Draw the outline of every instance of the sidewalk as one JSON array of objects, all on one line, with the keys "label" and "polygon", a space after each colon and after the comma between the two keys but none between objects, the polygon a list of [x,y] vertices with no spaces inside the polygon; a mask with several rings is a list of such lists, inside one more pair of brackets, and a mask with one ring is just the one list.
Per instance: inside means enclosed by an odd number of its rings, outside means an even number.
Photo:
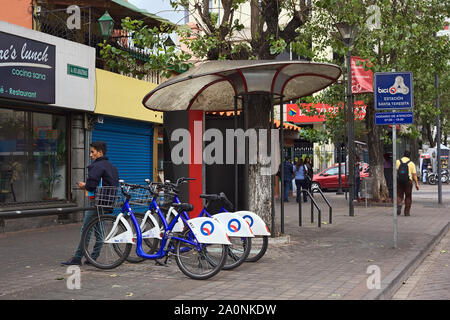
[{"label": "sidewalk", "polygon": [[[290,239],[289,243],[273,241],[264,257],[257,263],[245,263],[232,271],[223,271],[208,281],[196,281],[188,278],[180,271],[173,259],[169,267],[156,266],[153,260],[137,264],[125,263],[114,270],[102,270],[87,266],[81,266],[81,289],[68,290],[66,268],[59,265],[73,253],[79,237],[80,224],[66,225],[0,235],[0,253],[3,271],[0,275],[0,299],[117,299],[232,300],[241,300],[366,299],[391,299],[396,291],[438,241],[449,230],[450,220],[450,185],[443,185],[443,200],[447,207],[437,207],[437,186],[421,185],[421,191],[413,191],[413,204],[410,217],[398,216],[398,249],[393,249],[393,208],[355,206],[355,217],[349,217],[347,203],[344,197],[331,192],[325,194],[333,206],[333,224],[328,224],[328,210],[323,200],[316,196],[322,211],[322,228],[317,228],[317,212],[314,224],[310,224],[310,204],[303,205],[303,227],[298,227],[298,205],[293,201],[285,204],[285,233]],[[369,265],[381,272],[381,289],[368,289],[367,279],[373,275],[373,271],[368,273]],[[277,211],[277,222],[281,218]],[[277,202],[276,210],[281,206]]]}]

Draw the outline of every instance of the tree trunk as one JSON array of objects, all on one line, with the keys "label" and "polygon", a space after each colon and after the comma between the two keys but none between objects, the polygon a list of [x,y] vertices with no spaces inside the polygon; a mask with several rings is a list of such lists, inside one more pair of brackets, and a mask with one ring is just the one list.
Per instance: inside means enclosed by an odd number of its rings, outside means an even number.
[{"label": "tree trunk", "polygon": [[[254,212],[263,219],[267,226],[271,227],[271,214],[272,200],[271,196],[272,192],[271,180],[271,176],[263,174],[262,170],[264,166],[261,163],[261,159],[257,157],[258,160],[256,164],[250,164],[246,173],[248,176],[248,183],[247,206],[250,211]],[[260,129],[270,129],[270,120],[271,102],[270,95],[266,94],[253,94],[248,96],[248,106],[247,113],[244,117],[248,116],[247,120],[248,128],[254,129],[258,131]],[[278,228],[276,225],[271,232],[276,235]],[[270,144],[270,130],[267,137]],[[275,150],[272,146],[270,150]]]},{"label": "tree trunk", "polygon": [[373,178],[373,184],[372,188],[373,192],[373,198],[375,201],[384,200],[389,197],[389,192],[384,174],[383,156],[384,152],[383,148],[383,144],[380,138],[382,134],[381,126],[375,125],[374,118],[374,104],[373,97],[368,101],[366,117],[366,126],[368,133],[369,164],[371,169],[371,173]]}]

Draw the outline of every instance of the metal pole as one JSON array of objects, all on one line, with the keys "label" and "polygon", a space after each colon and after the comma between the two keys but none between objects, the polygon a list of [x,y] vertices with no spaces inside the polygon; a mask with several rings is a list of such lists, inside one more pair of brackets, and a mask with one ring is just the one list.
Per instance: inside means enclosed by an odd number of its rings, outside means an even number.
[{"label": "metal pole", "polygon": [[[249,196],[249,150],[249,138],[247,135],[245,138],[245,168],[244,173],[245,171],[244,178],[244,206],[245,210],[249,210],[249,200],[248,202]],[[249,116],[248,111],[248,103],[249,99],[248,95],[244,96],[243,97],[243,103],[244,113],[243,111],[244,117],[244,132],[247,132],[249,125],[248,126],[249,121],[248,116]]]},{"label": "metal pole", "polygon": [[[235,204],[235,208],[234,208],[237,212],[238,208],[238,174],[237,153],[237,139],[235,136],[234,141],[234,176],[235,184],[234,182],[235,195],[234,200]],[[236,132],[237,128],[237,110],[238,98],[236,95],[234,98],[234,132]]]},{"label": "metal pole", "polygon": [[300,198],[298,202],[298,212],[299,222],[299,226],[302,226],[302,202],[301,198],[302,194],[302,187],[300,190]]},{"label": "metal pole", "polygon": [[91,7],[89,7],[89,30],[88,41],[90,47],[91,45]]},{"label": "metal pole", "polygon": [[[275,190],[275,182],[276,176],[272,174],[271,179],[272,188],[271,201],[271,233],[272,237],[275,237],[275,232],[274,234],[275,226],[275,194],[274,196]],[[274,118],[274,102],[273,93],[271,96],[271,130],[275,129]],[[273,157],[272,155],[275,150],[274,146],[272,146],[272,140],[270,137],[270,152],[272,159],[274,159],[274,155]]]},{"label": "metal pole", "polygon": [[[397,151],[396,142],[396,124],[393,124],[392,128],[392,132],[393,154],[393,210],[394,224],[393,228],[394,236],[394,248],[397,248],[397,194],[397,180],[396,155]],[[394,114],[397,111],[393,110]]]},{"label": "metal pole", "polygon": [[338,189],[336,193],[336,194],[341,195],[343,194],[342,187],[342,179],[341,174],[342,176],[341,159],[342,161],[341,157],[342,145],[343,144],[339,143],[338,148]]},{"label": "metal pole", "polygon": [[351,53],[350,48],[347,53],[347,74],[348,86],[347,91],[348,97],[348,112],[349,134],[348,132],[349,158],[348,162],[349,164],[349,176],[348,180],[349,196],[349,216],[354,216],[354,206],[353,202],[354,196],[354,189],[355,169],[355,165],[354,134],[354,119],[353,102],[353,98],[351,90],[351,83],[352,79],[351,74],[351,63],[350,59],[351,57]]},{"label": "metal pole", "polygon": [[284,97],[280,96],[280,148],[280,158],[281,162],[280,171],[280,178],[281,176],[280,186],[281,214],[281,234],[284,234],[284,140],[283,119],[283,98]]},{"label": "metal pole", "polygon": [[440,120],[439,107],[440,109],[439,100],[439,77],[437,73],[435,75],[436,101],[436,109],[438,113],[437,118],[437,135],[436,139],[437,147],[437,161],[438,161],[437,165],[438,191],[438,204],[442,204],[442,189],[441,172],[442,168],[441,157],[441,135]]}]

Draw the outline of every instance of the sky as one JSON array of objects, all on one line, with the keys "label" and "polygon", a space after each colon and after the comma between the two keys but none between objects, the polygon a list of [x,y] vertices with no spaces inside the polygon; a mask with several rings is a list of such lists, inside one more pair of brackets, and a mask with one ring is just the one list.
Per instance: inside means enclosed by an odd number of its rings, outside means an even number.
[{"label": "sky", "polygon": [[[144,9],[150,13],[154,14],[158,16],[166,19],[172,22],[180,25],[184,24],[184,11],[175,11],[170,4],[170,0],[129,0],[127,1],[139,8]],[[173,33],[169,35],[176,44],[178,42],[177,35]]]},{"label": "sky", "polygon": [[174,23],[180,24],[184,24],[184,12],[182,11],[174,12],[174,10],[171,6],[169,0],[127,0],[131,3],[139,8],[147,10],[150,13],[155,14],[170,21]]}]

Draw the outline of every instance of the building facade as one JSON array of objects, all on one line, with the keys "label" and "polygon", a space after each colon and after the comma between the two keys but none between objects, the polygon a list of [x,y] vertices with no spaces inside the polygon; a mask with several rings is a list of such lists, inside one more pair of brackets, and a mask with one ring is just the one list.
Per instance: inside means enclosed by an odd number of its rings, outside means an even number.
[{"label": "building facade", "polygon": [[[82,221],[84,209],[91,206],[85,196],[85,191],[77,189],[77,182],[86,180],[87,168],[91,161],[89,157],[89,144],[97,139],[107,142],[107,155],[119,171],[119,178],[131,183],[143,183],[146,178],[154,180],[162,179],[162,113],[146,110],[141,103],[143,96],[156,87],[160,80],[157,74],[151,74],[146,81],[104,70],[97,45],[99,41],[97,20],[105,10],[103,2],[108,4],[108,8],[115,21],[120,21],[121,15],[127,15],[137,18],[147,18],[146,23],[155,23],[158,17],[138,9],[124,1],[98,1],[88,8],[81,5],[81,30],[68,30],[65,21],[71,14],[66,12],[67,4],[62,1],[21,1],[27,5],[7,7],[8,15],[3,9],[0,15],[0,160],[1,183],[0,204],[0,232],[12,231],[61,223]],[[128,43],[123,39],[107,39],[111,43]],[[87,25],[96,25],[86,30]]]}]

